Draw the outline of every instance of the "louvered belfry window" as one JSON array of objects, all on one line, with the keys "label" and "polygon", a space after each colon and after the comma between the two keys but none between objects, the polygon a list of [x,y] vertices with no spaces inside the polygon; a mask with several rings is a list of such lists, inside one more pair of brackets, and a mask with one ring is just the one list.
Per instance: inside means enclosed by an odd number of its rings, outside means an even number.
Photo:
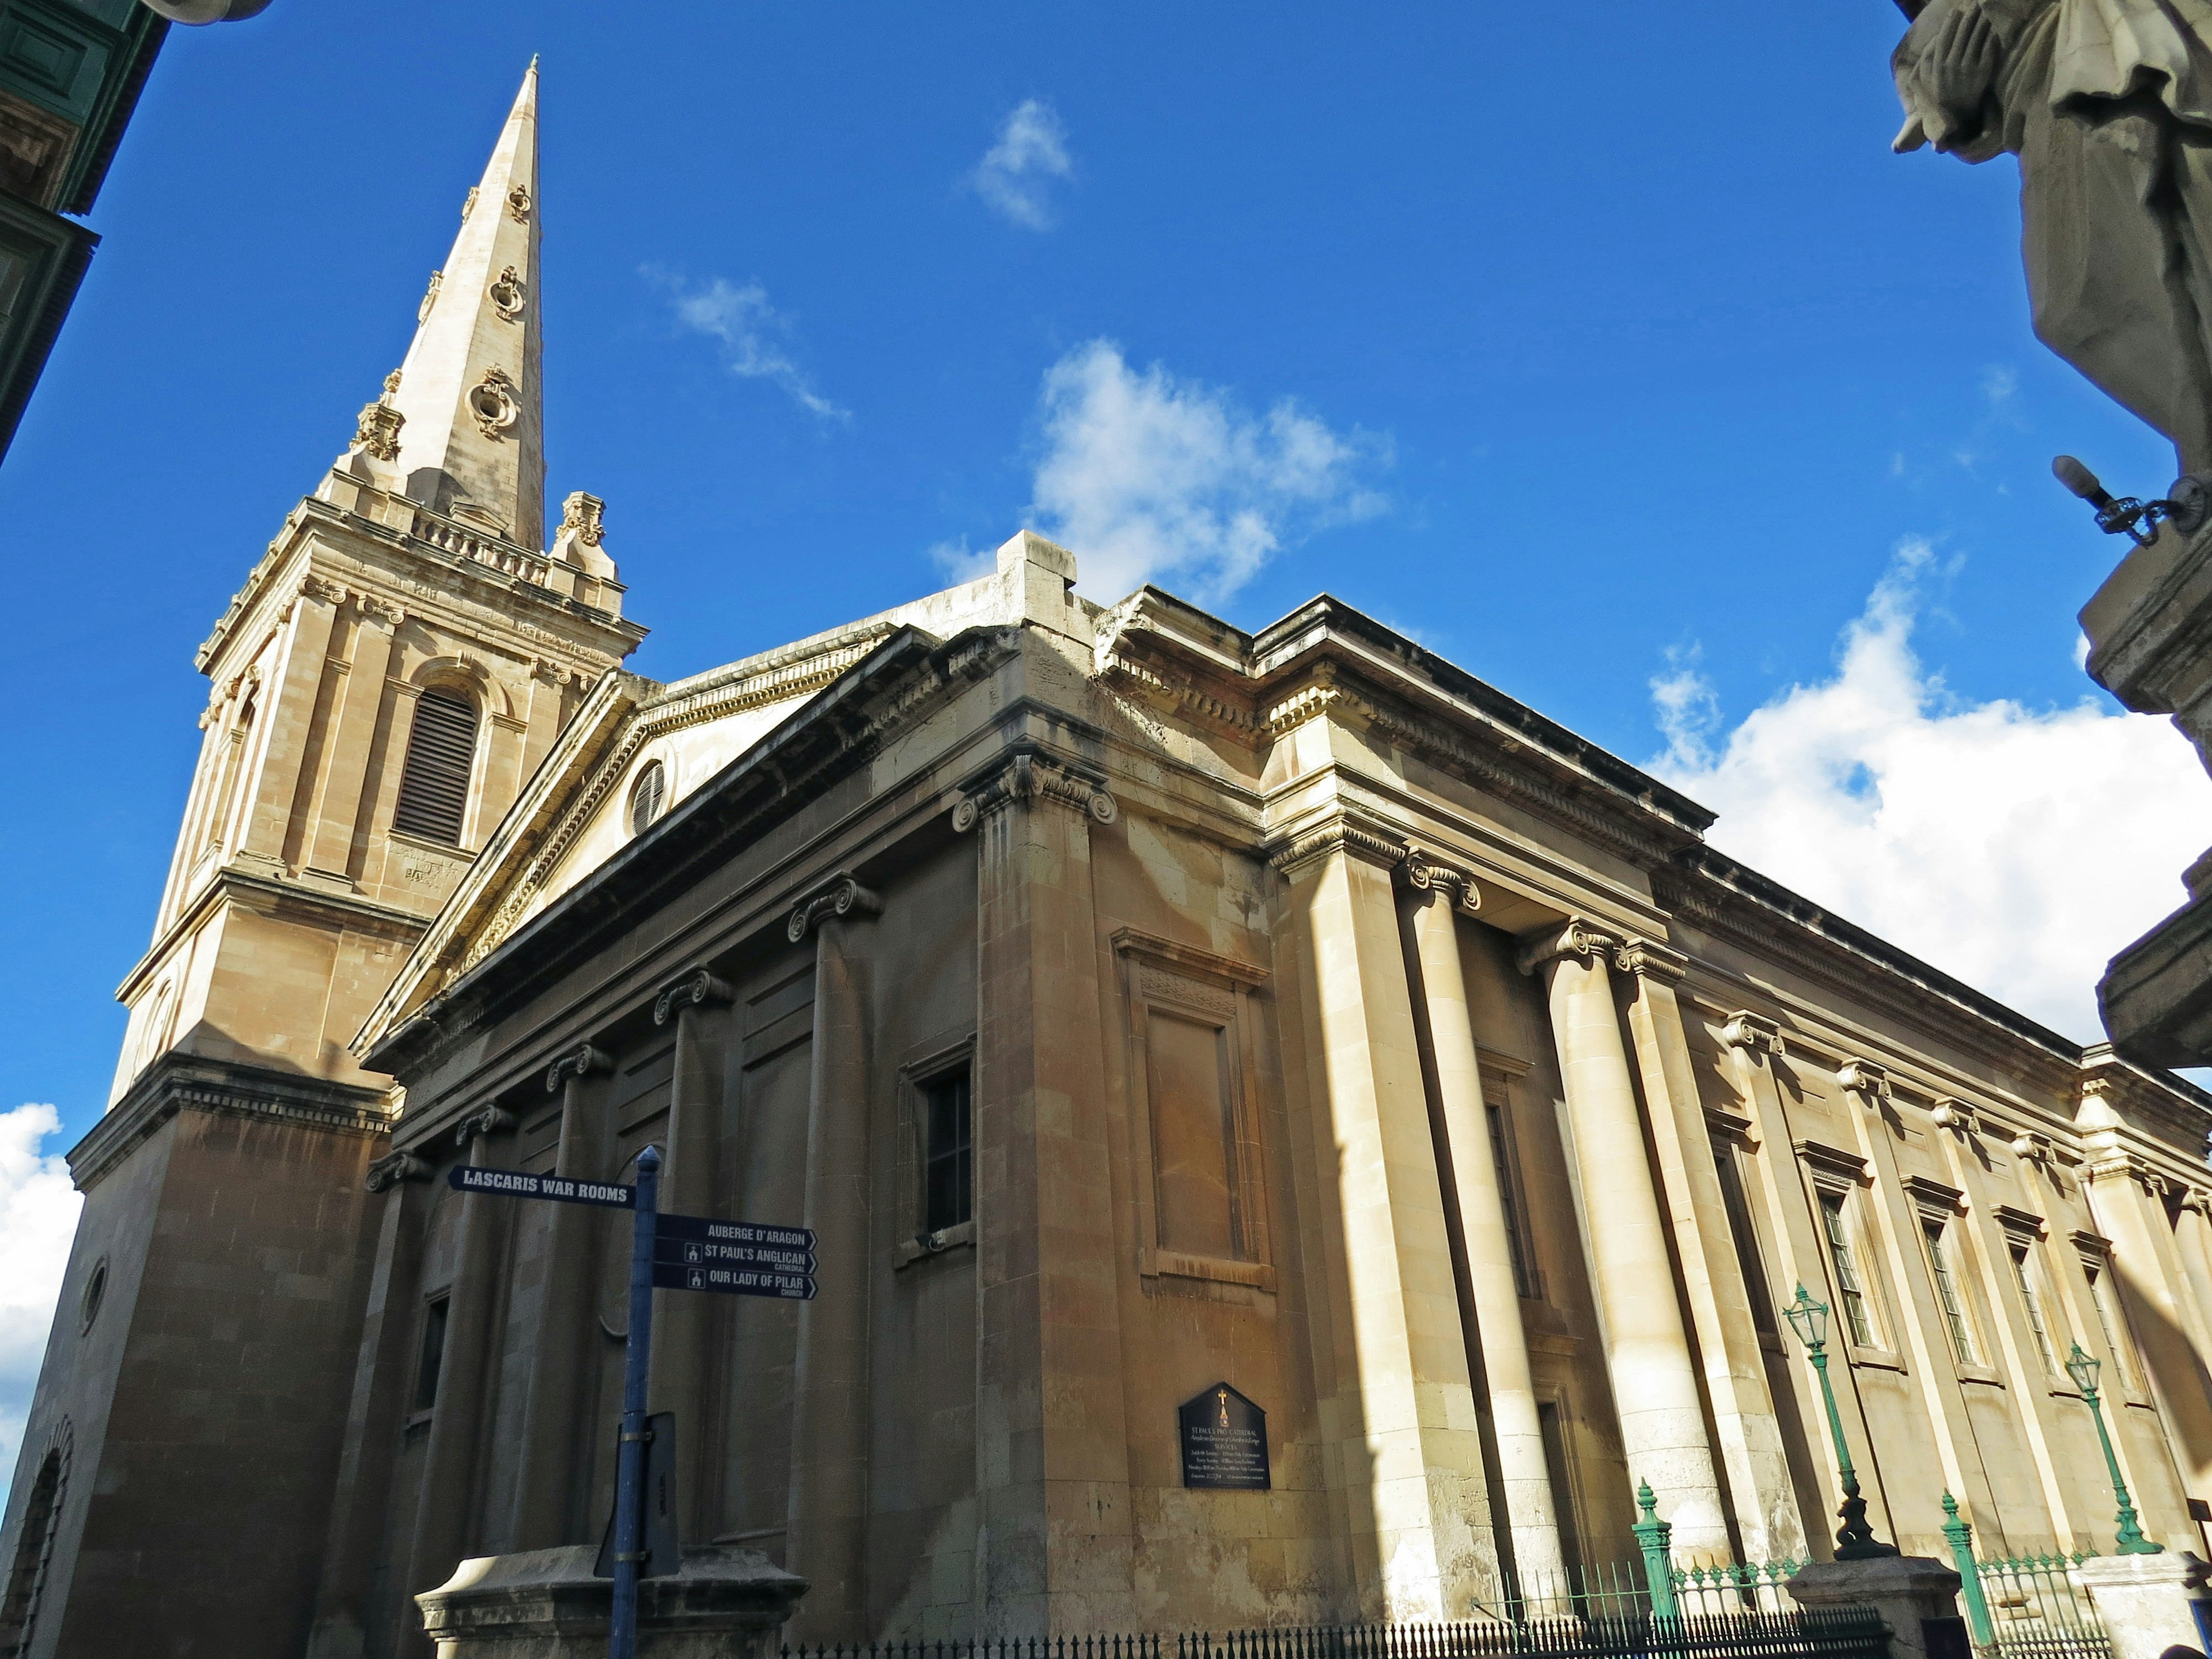
[{"label": "louvered belfry window", "polygon": [[393,823],[403,833],[450,844],[459,844],[464,823],[476,742],[477,717],[472,704],[456,693],[433,689],[423,691],[417,698]]}]

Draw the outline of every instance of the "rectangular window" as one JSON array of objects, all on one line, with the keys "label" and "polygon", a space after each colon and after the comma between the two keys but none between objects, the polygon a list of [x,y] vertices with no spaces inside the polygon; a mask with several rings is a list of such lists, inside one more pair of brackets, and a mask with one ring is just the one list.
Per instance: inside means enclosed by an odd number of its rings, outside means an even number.
[{"label": "rectangular window", "polygon": [[934,1233],[972,1218],[972,1116],[969,1073],[964,1069],[929,1082],[922,1090],[926,1137],[924,1231]]},{"label": "rectangular window", "polygon": [[1976,1365],[1978,1360],[1962,1296],[1948,1254],[1945,1224],[1932,1218],[1923,1223],[1928,1255],[1943,1319],[1960,1364]]},{"label": "rectangular window", "polygon": [[1850,1340],[1859,1346],[1873,1346],[1873,1332],[1864,1285],[1848,1231],[1844,1211],[1844,1195],[1838,1194],[1822,1194],[1820,1201],[1837,1287]]},{"label": "rectangular window", "polygon": [[1711,1144],[1731,1237],[1751,1304],[1755,1329],[1763,1336],[1779,1337],[1776,1304],[1770,1289],[1757,1243],[1756,1234],[1735,1147],[1716,1137]]},{"label": "rectangular window", "polygon": [[2130,1368],[2115,1310],[2111,1307],[2101,1263],[2084,1261],[2089,1293],[2116,1380],[2124,1388],[2130,1385]]},{"label": "rectangular window", "polygon": [[419,1363],[412,1408],[417,1412],[431,1410],[436,1401],[447,1325],[450,1297],[442,1296],[428,1303],[425,1310]]},{"label": "rectangular window", "polygon": [[2015,1245],[2009,1250],[2015,1281],[2045,1376],[2055,1376],[2059,1373],[2057,1359],[2050,1338],[2026,1246]]},{"label": "rectangular window", "polygon": [[1523,1298],[1534,1299],[1540,1296],[1540,1286],[1534,1267],[1534,1255],[1526,1229],[1525,1210],[1511,1129],[1504,1106],[1488,1102],[1486,1109],[1501,1206],[1507,1231],[1517,1294]]}]

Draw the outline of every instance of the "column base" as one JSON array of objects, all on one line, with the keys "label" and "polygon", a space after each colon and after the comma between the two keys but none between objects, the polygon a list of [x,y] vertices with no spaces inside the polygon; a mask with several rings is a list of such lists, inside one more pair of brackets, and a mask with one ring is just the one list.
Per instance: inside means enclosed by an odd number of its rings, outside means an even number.
[{"label": "column base", "polygon": [[[545,1550],[464,1560],[447,1583],[415,1597],[439,1659],[605,1659],[611,1603],[612,1582],[593,1577],[596,1547],[569,1545]],[[684,1548],[679,1575],[640,1584],[638,1650],[641,1659],[775,1659],[782,1626],[808,1588],[805,1581],[774,1566],[759,1550],[723,1546]]]},{"label": "column base", "polygon": [[2069,1569],[2069,1577],[2088,1594],[2112,1645],[2114,1659],[2157,1659],[2172,1646],[2204,1652],[2209,1632],[2199,1624],[2200,1617],[2212,1621],[2212,1595],[2208,1595],[2207,1577],[2212,1568],[2191,1553],[2169,1551],[2159,1553],[2091,1557]]},{"label": "column base", "polygon": [[1956,1601],[1961,1577],[1953,1568],[1931,1558],[1892,1556],[1809,1564],[1786,1584],[1792,1599],[1806,1608],[1869,1604],[1877,1608],[1890,1629],[1892,1650],[1897,1659],[1952,1659],[1969,1652],[1967,1632]]}]

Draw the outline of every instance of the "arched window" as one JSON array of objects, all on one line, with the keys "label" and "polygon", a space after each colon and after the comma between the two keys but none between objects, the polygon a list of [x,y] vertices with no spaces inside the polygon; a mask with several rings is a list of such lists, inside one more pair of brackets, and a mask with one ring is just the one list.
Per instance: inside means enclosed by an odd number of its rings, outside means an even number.
[{"label": "arched window", "polygon": [[463,829],[475,751],[477,717],[473,705],[460,694],[431,688],[417,697],[393,823],[399,832],[450,844],[459,844]]},{"label": "arched window", "polygon": [[66,1464],[64,1448],[57,1446],[43,1459],[23,1510],[16,1549],[0,1605],[0,1659],[15,1659],[28,1650],[58,1519]]},{"label": "arched window", "polygon": [[666,799],[666,773],[660,761],[656,759],[647,763],[639,774],[629,795],[629,826],[633,836],[641,834],[661,813]]}]

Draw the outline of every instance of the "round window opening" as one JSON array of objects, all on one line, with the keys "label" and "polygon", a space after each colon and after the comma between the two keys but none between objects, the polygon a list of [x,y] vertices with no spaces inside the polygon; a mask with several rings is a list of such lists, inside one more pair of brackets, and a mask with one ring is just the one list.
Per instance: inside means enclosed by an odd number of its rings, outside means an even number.
[{"label": "round window opening", "polygon": [[103,1302],[108,1278],[108,1264],[104,1257],[95,1264],[87,1282],[81,1301],[81,1333],[88,1333],[94,1323]]},{"label": "round window opening", "polygon": [[665,804],[667,789],[665,769],[659,760],[653,760],[642,769],[632,787],[629,800],[629,823],[632,835],[641,834],[659,817]]}]

